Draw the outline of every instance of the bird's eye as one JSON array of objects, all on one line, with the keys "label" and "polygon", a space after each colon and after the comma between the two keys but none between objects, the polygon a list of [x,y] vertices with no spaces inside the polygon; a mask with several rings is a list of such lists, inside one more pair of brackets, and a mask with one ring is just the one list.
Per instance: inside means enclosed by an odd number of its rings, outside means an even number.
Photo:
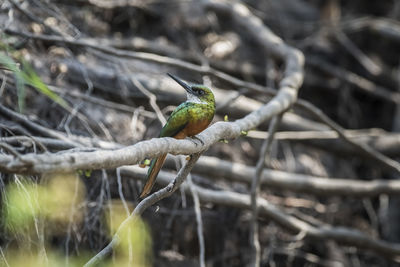
[{"label": "bird's eye", "polygon": [[196,92],[200,95],[204,95],[205,91],[204,93],[204,90],[200,89]]}]

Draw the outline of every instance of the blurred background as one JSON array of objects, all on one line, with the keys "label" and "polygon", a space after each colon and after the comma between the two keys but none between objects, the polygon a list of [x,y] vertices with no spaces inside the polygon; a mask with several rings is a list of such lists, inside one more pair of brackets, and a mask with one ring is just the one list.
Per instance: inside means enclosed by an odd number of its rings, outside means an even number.
[{"label": "blurred background", "polygon": [[[235,78],[276,90],[283,76],[284,64],[266,52],[251,34],[238,25],[233,17],[204,1],[110,0],[2,0],[0,6],[0,153],[18,156],[23,154],[61,153],[72,150],[116,149],[158,136],[163,121],[185,98],[184,91],[165,74],[170,72],[189,82],[206,84],[214,89],[218,111],[213,121],[235,121],[269,101],[272,96],[234,85],[212,73],[225,73]],[[266,166],[265,176],[300,179],[304,181],[322,181],[321,188],[300,187],[262,182],[260,196],[283,213],[320,229],[349,229],[379,241],[386,249],[348,238],[316,237],[304,236],[262,212],[258,216],[262,266],[398,266],[400,254],[400,196],[399,173],[385,167],[341,138],[318,118],[296,106],[285,114],[276,134]],[[305,54],[305,77],[298,97],[312,103],[343,128],[350,140],[368,145],[374,150],[398,162],[400,155],[400,1],[279,0],[249,1],[240,2],[286,43]],[[0,261],[3,266],[67,266],[81,266],[108,243],[120,224],[137,205],[145,169],[122,167],[118,169],[87,171],[63,174],[1,173]],[[131,222],[121,243],[101,266],[199,266],[199,244],[193,199],[190,191],[181,190],[146,210],[141,219]],[[237,139],[213,144],[192,171],[193,182],[200,188],[248,196],[262,142],[267,137],[268,121]],[[206,266],[247,266],[252,258],[250,240],[251,212],[248,207],[200,198]],[[324,180],[353,185],[357,189],[324,191]],[[179,165],[171,156],[163,169],[165,177],[173,177]]]}]

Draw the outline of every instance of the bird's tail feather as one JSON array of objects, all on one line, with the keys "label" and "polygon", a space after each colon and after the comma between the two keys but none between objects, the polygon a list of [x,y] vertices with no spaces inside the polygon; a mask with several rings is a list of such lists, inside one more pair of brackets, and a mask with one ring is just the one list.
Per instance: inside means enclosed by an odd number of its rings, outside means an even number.
[{"label": "bird's tail feather", "polygon": [[142,193],[140,194],[140,198],[147,196],[150,192],[155,183],[158,174],[161,168],[165,161],[167,154],[163,154],[157,158],[155,158],[151,161],[149,170],[148,170],[146,182],[142,190]]}]

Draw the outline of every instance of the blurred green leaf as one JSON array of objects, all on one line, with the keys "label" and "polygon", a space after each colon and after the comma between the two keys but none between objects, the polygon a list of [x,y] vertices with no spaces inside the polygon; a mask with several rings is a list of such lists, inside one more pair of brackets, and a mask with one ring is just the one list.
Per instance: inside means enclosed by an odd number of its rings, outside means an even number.
[{"label": "blurred green leaf", "polygon": [[[152,240],[149,227],[139,216],[135,216],[125,223],[128,215],[121,200],[115,200],[109,203],[110,208],[106,213],[107,224],[111,235],[112,236],[119,230],[120,243],[114,248],[116,259],[114,264],[110,266],[122,266],[143,267],[152,266],[151,262],[153,257],[152,252]],[[132,254],[133,262],[129,261],[129,255]],[[125,224],[120,230],[119,227],[123,223]]]},{"label": "blurred green leaf", "polygon": [[14,73],[19,72],[20,72],[19,68],[16,62],[10,57],[5,54],[6,53],[0,52],[0,64],[14,72]]},{"label": "blurred green leaf", "polygon": [[60,97],[55,93],[45,84],[44,84],[40,78],[33,69],[31,65],[26,61],[22,59],[22,74],[26,84],[27,84],[35,88],[41,93],[45,95],[64,108],[68,110],[71,110],[71,108],[65,100]]},{"label": "blurred green leaf", "polygon": [[92,173],[92,170],[79,170],[78,169],[77,174],[81,176],[85,176],[86,178],[90,178]]},{"label": "blurred green leaf", "polygon": [[85,176],[88,178],[90,178],[91,174],[92,174],[92,170],[86,170],[85,172]]},{"label": "blurred green leaf", "polygon": [[26,94],[25,83],[26,85],[25,80],[21,71],[19,68],[19,66],[13,59],[2,52],[0,52],[0,65],[1,65],[10,70],[14,73],[16,84],[17,89],[18,103],[19,110],[22,114],[23,113],[25,106],[25,98]]},{"label": "blurred green leaf", "polygon": [[[72,109],[67,102],[51,90],[41,79],[37,74],[29,63],[25,60],[21,58],[19,60],[22,65],[22,71],[19,67],[19,64],[11,57],[7,55],[3,52],[0,52],[0,66],[3,66],[13,72],[15,77],[17,90],[19,111],[23,113],[25,106],[26,90],[25,85],[29,85],[61,106],[66,110],[71,111]],[[6,50],[10,50],[8,47]]]},{"label": "blurred green leaf", "polygon": [[22,183],[20,184],[14,184],[7,186],[5,195],[3,197],[3,203],[5,203],[5,207],[3,210],[4,216],[6,223],[6,229],[11,232],[17,233],[25,229],[33,227],[34,219],[38,214],[40,209],[39,201],[38,200],[39,190],[38,186],[36,186],[30,183]]}]

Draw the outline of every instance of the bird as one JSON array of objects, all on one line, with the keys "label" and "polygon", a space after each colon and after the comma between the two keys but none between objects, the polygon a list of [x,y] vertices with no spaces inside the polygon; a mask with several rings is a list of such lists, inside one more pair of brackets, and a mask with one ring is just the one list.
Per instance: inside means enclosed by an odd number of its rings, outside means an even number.
[{"label": "bird", "polygon": [[[189,84],[177,77],[169,73],[166,74],[170,77],[186,90],[187,100],[179,105],[171,114],[166,123],[161,130],[159,137],[172,137],[178,139],[183,139],[187,137],[197,138],[194,136],[207,128],[213,119],[216,110],[214,94],[210,88],[201,84]],[[167,154],[163,154],[151,160],[147,174],[146,181],[139,198],[145,198],[150,192],[156,180],[158,174],[165,161]]]}]

